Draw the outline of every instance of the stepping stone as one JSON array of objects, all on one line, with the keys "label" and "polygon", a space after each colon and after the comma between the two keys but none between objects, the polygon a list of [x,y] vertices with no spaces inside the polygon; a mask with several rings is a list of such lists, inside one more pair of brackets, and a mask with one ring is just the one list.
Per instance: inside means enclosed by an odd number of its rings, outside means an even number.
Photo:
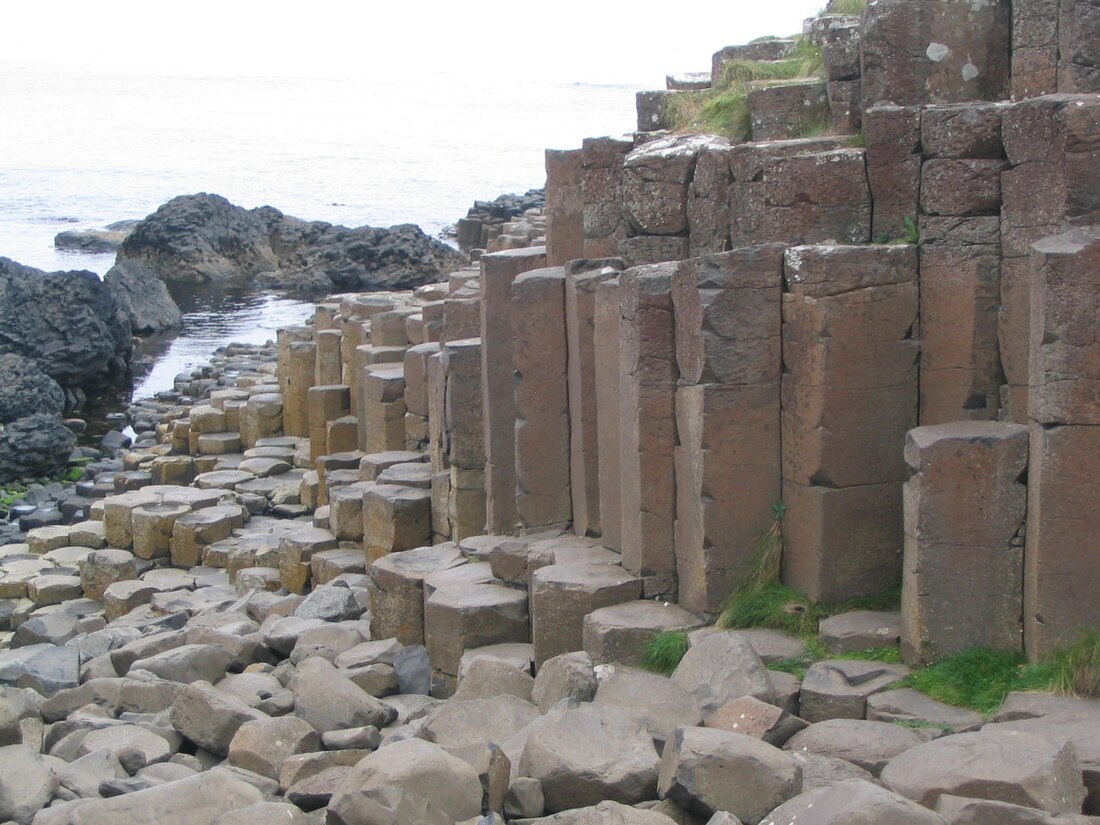
[{"label": "stepping stone", "polygon": [[29,552],[35,555],[42,555],[59,548],[71,545],[71,526],[46,526],[32,529],[27,534],[26,542]]},{"label": "stepping stone", "polygon": [[203,490],[216,489],[235,490],[239,484],[254,480],[255,476],[251,473],[238,470],[218,470],[211,472],[203,473],[197,476],[194,481],[195,486]]},{"label": "stepping stone", "polygon": [[687,631],[702,625],[702,621],[693,614],[674,604],[646,600],[613,605],[597,609],[584,618],[582,638],[584,647],[596,665],[615,662],[625,665],[641,666],[644,658],[644,647],[659,633],[673,631]]},{"label": "stepping stone", "polygon": [[338,539],[359,542],[363,540],[364,520],[363,512],[364,496],[375,486],[374,482],[359,481],[348,485],[329,490],[329,521],[330,527]]},{"label": "stepping stone", "polygon": [[392,465],[380,472],[376,478],[377,483],[389,484],[426,489],[431,489],[432,469],[430,464],[422,461],[414,463],[401,463]]},{"label": "stepping stone", "polygon": [[707,721],[707,727],[720,729],[755,737],[776,747],[782,747],[794,735],[807,727],[807,723],[778,706],[761,701],[750,696],[745,696],[727,703],[712,713]]},{"label": "stepping stone", "polygon": [[371,610],[371,635],[377,639],[395,638],[404,645],[419,645],[424,643],[424,578],[432,573],[467,564],[454,544],[446,543],[388,555],[374,561],[368,569]]},{"label": "stepping stone", "polygon": [[884,690],[897,683],[909,673],[908,667],[861,660],[828,660],[816,663],[809,668],[803,680],[800,697],[800,716],[810,722],[817,722],[836,718],[859,719],[865,718],[868,697]]},{"label": "stepping stone", "polygon": [[197,452],[202,455],[218,456],[233,453],[240,453],[242,448],[240,434],[236,432],[201,433],[197,438]]},{"label": "stepping stone", "polygon": [[203,547],[231,536],[233,529],[244,526],[245,514],[241,507],[235,503],[199,509],[181,517],[174,521],[170,543],[170,555],[173,566],[188,568],[201,562]]},{"label": "stepping stone", "polygon": [[833,719],[815,723],[795,734],[783,747],[787,750],[812,753],[843,759],[862,768],[877,777],[889,761],[898,755],[927,741],[934,732],[918,732],[892,723],[849,719]]},{"label": "stepping stone", "polygon": [[950,730],[954,732],[964,732],[981,728],[985,721],[980,713],[940,703],[912,689],[904,688],[884,691],[868,697],[866,715],[868,720],[908,724],[921,724]]},{"label": "stepping stone", "polygon": [[379,453],[372,453],[361,457],[358,468],[360,476],[364,480],[371,481],[376,480],[379,474],[385,470],[395,465],[415,462],[426,462],[429,457],[427,453],[421,453],[410,451],[390,451]]},{"label": "stepping stone", "polygon": [[74,546],[80,546],[95,549],[106,547],[106,535],[104,523],[97,521],[82,521],[72,526],[70,533],[70,540]]},{"label": "stepping stone", "polygon": [[[458,677],[462,655],[465,650],[491,644],[528,642],[529,637],[528,602],[526,593],[494,584],[472,584],[446,587],[435,591],[426,601],[424,622],[426,645],[433,667],[451,676]],[[466,565],[464,570],[476,565]]]},{"label": "stepping stone", "polygon": [[262,457],[246,458],[237,465],[238,470],[251,473],[258,478],[264,478],[289,472],[292,468],[291,464],[282,458]]},{"label": "stepping stone", "polygon": [[313,555],[310,562],[311,568],[311,576],[314,586],[327,584],[337,577],[346,573],[366,573],[366,561],[364,553],[360,550],[333,549],[319,552]]},{"label": "stepping stone", "polygon": [[305,527],[282,535],[279,541],[279,567],[281,575],[282,586],[292,593],[303,593],[310,578],[310,562],[314,553],[337,548],[337,538],[330,531],[312,527]]},{"label": "stepping stone", "polygon": [[874,648],[896,646],[900,644],[901,630],[901,613],[896,611],[852,611],[823,619],[819,624],[819,639],[831,651],[836,654],[853,653]]},{"label": "stepping stone", "polygon": [[27,597],[38,607],[60,604],[69,600],[78,599],[84,596],[80,578],[76,576],[62,575],[41,575],[29,579],[27,583]]},{"label": "stepping stone", "polygon": [[531,578],[531,595],[532,641],[534,645],[536,668],[553,656],[583,649],[583,618],[598,608],[640,599],[642,592],[641,579],[616,566],[605,564],[555,564],[535,570]]},{"label": "stepping stone", "polygon": [[84,595],[90,599],[102,600],[107,587],[115,582],[138,579],[140,569],[149,565],[140,564],[136,556],[128,551],[110,548],[89,553],[81,569],[81,579]]},{"label": "stepping stone", "polygon": [[139,505],[131,511],[131,525],[134,555],[139,558],[149,560],[170,557],[170,541],[175,521],[191,512],[191,505],[166,502]]},{"label": "stepping stone", "polygon": [[368,557],[373,560],[389,553],[403,551],[428,544],[431,540],[431,490],[384,484],[377,484],[364,496],[363,505],[364,528],[363,539]]}]

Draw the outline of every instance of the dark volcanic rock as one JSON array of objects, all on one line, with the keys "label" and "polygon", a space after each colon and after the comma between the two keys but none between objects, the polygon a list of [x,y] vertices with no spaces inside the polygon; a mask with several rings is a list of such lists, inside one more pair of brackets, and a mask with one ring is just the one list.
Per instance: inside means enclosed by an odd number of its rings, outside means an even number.
[{"label": "dark volcanic rock", "polygon": [[31,359],[65,390],[92,389],[115,382],[126,374],[133,348],[129,323],[104,283],[93,272],[79,271],[47,273],[0,257],[0,354],[15,353]]},{"label": "dark volcanic rock", "polygon": [[181,313],[168,291],[164,282],[152,271],[137,261],[125,260],[111,268],[103,279],[122,311],[128,315],[132,331],[136,334],[146,334],[179,328],[181,324]]},{"label": "dark volcanic rock", "polygon": [[17,354],[0,355],[0,424],[6,424],[29,415],[40,413],[60,415],[64,407],[64,394],[57,383],[39,369],[36,362]]},{"label": "dark volcanic rock", "polygon": [[11,423],[0,425],[0,483],[22,478],[52,477],[65,467],[76,443],[75,435],[65,425],[59,416],[40,413],[21,418]]},{"label": "dark volcanic rock", "polygon": [[140,261],[166,282],[215,283],[245,283],[253,281],[277,288],[312,292],[334,289],[405,289],[439,279],[461,261],[455,250],[427,236],[412,224],[385,229],[368,227],[351,229],[322,222],[305,222],[267,206],[249,210],[236,206],[218,195],[202,194],[175,197],[139,224],[120,248],[118,261]]}]

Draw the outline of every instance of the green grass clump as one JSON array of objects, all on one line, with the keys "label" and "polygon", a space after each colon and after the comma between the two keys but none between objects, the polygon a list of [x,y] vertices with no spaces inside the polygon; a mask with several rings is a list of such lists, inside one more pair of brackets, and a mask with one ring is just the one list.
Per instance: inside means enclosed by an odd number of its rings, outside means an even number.
[{"label": "green grass clump", "polygon": [[1000,706],[1009,692],[1020,689],[1027,682],[1023,678],[1027,666],[1024,657],[1019,652],[994,650],[978,647],[949,656],[923,669],[915,671],[905,678],[900,685],[915,689],[936,700],[947,704],[965,707],[984,713],[991,712]]},{"label": "green grass clump", "polygon": [[1090,698],[1100,697],[1100,631],[1083,631],[1074,643],[1053,653],[1047,660],[1028,669],[1024,676],[1025,682],[1045,684],[1051,689],[1060,693]]},{"label": "green grass clump", "polygon": [[827,13],[839,15],[860,16],[867,6],[868,0],[831,0]]},{"label": "green grass clump", "polygon": [[720,627],[731,629],[766,628],[780,630],[798,636],[817,633],[818,607],[801,593],[777,583],[772,583],[738,591],[728,600],[717,622]]},{"label": "green grass clump", "polygon": [[[700,92],[674,94],[667,96],[663,120],[673,130],[717,134],[736,140],[746,140],[752,135],[748,102],[748,84],[761,81],[779,81],[818,77],[823,67],[821,49],[805,40],[800,40],[781,61],[731,61],[724,67],[722,77],[712,89]],[[826,127],[821,124],[808,124],[807,131],[816,134]]]},{"label": "green grass clump", "polygon": [[656,635],[646,643],[643,649],[642,665],[648,670],[665,675],[671,675],[688,649],[688,637],[686,632],[666,631]]}]

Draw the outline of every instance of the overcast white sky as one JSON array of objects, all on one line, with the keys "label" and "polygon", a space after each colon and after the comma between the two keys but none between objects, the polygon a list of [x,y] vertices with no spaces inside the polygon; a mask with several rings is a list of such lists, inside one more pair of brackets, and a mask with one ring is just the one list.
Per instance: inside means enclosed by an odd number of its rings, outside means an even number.
[{"label": "overcast white sky", "polygon": [[595,0],[448,2],[301,0],[189,0],[183,3],[143,0],[92,2],[0,0],[0,30],[5,36],[0,61],[99,66],[162,73],[343,77],[395,72],[424,75],[442,72],[468,78],[471,84],[511,67],[515,75],[539,80],[636,83],[661,87],[665,72],[709,69],[709,55],[721,47],[768,34],[791,34],[800,30],[802,19],[818,11],[825,0],[788,0],[658,3],[612,3]]}]

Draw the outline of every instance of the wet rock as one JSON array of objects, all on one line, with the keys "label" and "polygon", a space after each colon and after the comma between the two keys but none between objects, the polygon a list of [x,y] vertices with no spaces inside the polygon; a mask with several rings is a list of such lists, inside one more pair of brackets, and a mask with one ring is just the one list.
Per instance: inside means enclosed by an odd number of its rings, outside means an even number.
[{"label": "wet rock", "polygon": [[123,379],[131,357],[133,345],[129,325],[106,286],[94,273],[83,271],[46,273],[0,257],[0,347],[0,353],[16,353],[31,359],[64,390],[91,389]]},{"label": "wet rock", "polygon": [[163,281],[153,271],[136,261],[120,261],[104,275],[104,282],[121,310],[129,319],[132,331],[136,334],[150,334],[179,328],[181,323],[181,313]]},{"label": "wet rock", "polygon": [[0,356],[0,424],[6,424],[33,414],[47,414],[60,415],[64,409],[65,396],[58,384],[41,370],[35,361],[21,355],[8,353]]},{"label": "wet rock", "polygon": [[[6,424],[0,424],[0,483],[21,479],[55,475],[66,466],[76,443],[76,437],[57,415],[38,413],[21,418]],[[57,523],[61,518],[61,514],[57,512]]]},{"label": "wet rock", "polygon": [[416,226],[404,225],[383,229],[368,227],[350,229],[318,221],[307,222],[288,216],[269,206],[247,211],[218,196],[205,193],[174,198],[138,224],[119,250],[119,260],[140,262],[165,280],[181,282],[246,283],[258,280],[266,285],[298,290],[407,288],[441,279],[449,267],[456,267],[460,257],[447,246],[426,236]]}]

